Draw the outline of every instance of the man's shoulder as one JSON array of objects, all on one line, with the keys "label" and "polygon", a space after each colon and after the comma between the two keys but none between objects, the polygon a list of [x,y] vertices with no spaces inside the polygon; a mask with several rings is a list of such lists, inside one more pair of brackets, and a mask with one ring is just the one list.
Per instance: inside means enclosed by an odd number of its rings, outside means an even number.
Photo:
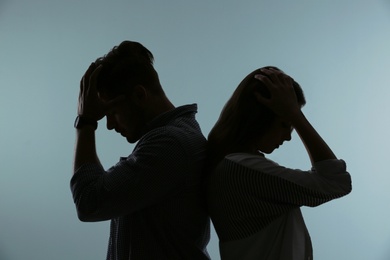
[{"label": "man's shoulder", "polygon": [[180,142],[206,142],[206,139],[200,130],[201,129],[196,129],[183,126],[174,124],[166,124],[168,125],[161,126],[153,129],[146,133],[140,140],[140,142],[146,142],[154,140],[170,140]]},{"label": "man's shoulder", "polygon": [[154,144],[160,146],[178,145],[185,149],[203,149],[207,142],[205,137],[202,132],[200,127],[194,116],[194,109],[196,112],[196,105],[188,105],[177,108],[159,118],[154,123],[154,127],[145,132],[138,143],[140,147],[149,144]]},{"label": "man's shoulder", "polygon": [[130,157],[138,158],[138,162],[141,158],[158,157],[160,161],[170,162],[179,165],[192,165],[192,162],[200,160],[206,156],[206,146],[207,142],[205,138],[201,133],[187,132],[186,130],[176,126],[166,125],[167,126],[162,126],[149,131],[139,140]]}]

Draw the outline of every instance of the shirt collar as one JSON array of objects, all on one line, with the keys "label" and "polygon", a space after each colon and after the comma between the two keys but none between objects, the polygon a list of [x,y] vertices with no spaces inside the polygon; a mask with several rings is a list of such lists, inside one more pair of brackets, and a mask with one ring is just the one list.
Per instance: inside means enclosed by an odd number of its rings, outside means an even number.
[{"label": "shirt collar", "polygon": [[190,113],[193,117],[197,112],[197,104],[191,104],[187,105],[184,105],[173,109],[163,113],[159,115],[152,120],[146,125],[144,133],[145,133],[155,128],[163,126],[168,124],[169,122],[185,115],[190,115]]}]

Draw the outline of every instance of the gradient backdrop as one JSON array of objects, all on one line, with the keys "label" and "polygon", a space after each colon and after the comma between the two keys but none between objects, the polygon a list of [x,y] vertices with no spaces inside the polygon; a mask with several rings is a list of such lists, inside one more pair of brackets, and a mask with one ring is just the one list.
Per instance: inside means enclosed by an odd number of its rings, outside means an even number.
[{"label": "gradient backdrop", "polygon": [[[198,119],[206,136],[210,130],[224,104],[243,77],[254,69],[267,65],[276,65],[296,79],[304,88],[308,102],[303,111],[339,157],[344,159],[353,178],[353,191],[349,196],[315,208],[303,208],[304,216],[312,238],[316,260],[390,260],[390,197],[389,156],[390,36],[390,1],[381,0],[298,0],[294,1],[268,0],[163,1],[45,0],[0,0],[0,260],[74,260],[105,259],[109,223],[82,223],[78,221],[69,186],[72,170],[72,161],[75,132],[72,125],[75,117],[80,78],[91,62],[125,39],[139,41],[153,52],[156,60],[155,65],[167,94],[176,106],[196,102],[199,106]],[[128,155],[134,148],[118,135],[105,129],[105,122],[101,122],[97,134],[98,153],[105,167],[111,166],[122,156]],[[295,133],[292,140],[269,157],[289,167],[309,169],[310,163],[303,147]],[[217,238],[214,231],[208,249],[213,259],[219,259]]]}]

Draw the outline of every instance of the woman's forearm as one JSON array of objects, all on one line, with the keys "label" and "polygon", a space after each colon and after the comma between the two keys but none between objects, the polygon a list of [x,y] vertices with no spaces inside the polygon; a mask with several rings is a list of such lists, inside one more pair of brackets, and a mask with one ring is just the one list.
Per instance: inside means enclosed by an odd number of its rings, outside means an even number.
[{"label": "woman's forearm", "polygon": [[305,146],[310,158],[313,165],[316,162],[331,159],[338,159],[330,148],[314,128],[306,118],[301,110],[297,110],[291,117],[291,121],[292,125],[297,132]]}]

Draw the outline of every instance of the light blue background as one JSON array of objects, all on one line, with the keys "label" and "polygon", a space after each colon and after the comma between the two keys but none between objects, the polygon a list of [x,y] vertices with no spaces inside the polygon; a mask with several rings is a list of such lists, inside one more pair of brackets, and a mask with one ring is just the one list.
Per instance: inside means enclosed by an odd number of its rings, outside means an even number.
[{"label": "light blue background", "polygon": [[[308,102],[303,111],[339,157],[344,159],[353,178],[353,192],[346,197],[315,208],[303,208],[304,216],[312,238],[316,260],[390,260],[390,199],[388,157],[390,118],[389,92],[390,80],[390,2],[382,0],[294,0],[189,1],[169,0],[160,1],[46,0],[0,0],[0,251],[0,260],[48,259],[65,260],[105,259],[109,223],[82,223],[78,221],[69,186],[72,169],[74,138],[73,122],[76,114],[79,80],[92,60],[106,53],[124,39],[139,41],[153,52],[156,60],[155,65],[167,94],[175,105],[197,102],[199,106],[198,119],[206,136],[214,124],[224,104],[243,77],[254,69],[267,65],[276,65],[295,78],[304,88]],[[101,121],[97,134],[98,153],[105,167],[112,165],[122,156],[129,154],[133,147],[117,134],[107,131]],[[294,133],[293,140],[269,157],[289,167],[308,169],[311,165],[303,147]],[[217,238],[214,232],[208,248],[213,259],[219,259]]]}]

